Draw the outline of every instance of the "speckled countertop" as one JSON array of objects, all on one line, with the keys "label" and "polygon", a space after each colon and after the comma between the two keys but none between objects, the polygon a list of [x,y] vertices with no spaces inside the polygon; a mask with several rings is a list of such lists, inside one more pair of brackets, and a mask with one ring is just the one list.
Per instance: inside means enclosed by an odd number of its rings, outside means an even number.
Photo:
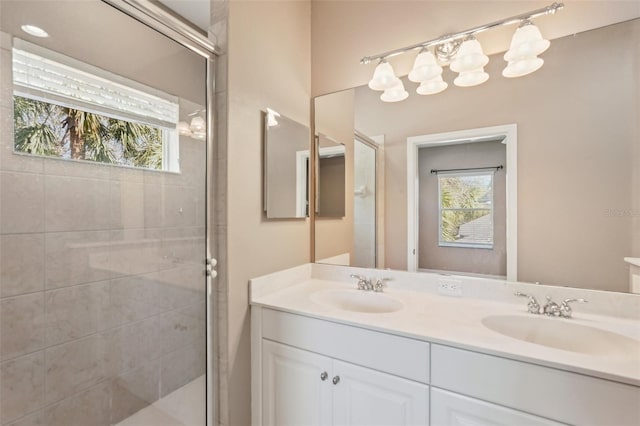
[{"label": "speckled countertop", "polygon": [[312,274],[313,264],[251,280],[251,305],[264,307],[407,337],[565,370],[634,385],[640,387],[640,320],[578,312],[574,311],[574,318],[568,319],[539,317],[540,321],[568,322],[609,331],[635,339],[638,344],[622,353],[613,349],[609,354],[605,342],[584,342],[597,345],[598,356],[557,349],[512,338],[494,331],[483,325],[482,320],[488,316],[505,315],[532,317],[526,311],[526,299],[519,300],[515,303],[473,298],[443,296],[426,291],[407,290],[398,285],[385,289],[384,295],[401,303],[403,308],[391,313],[366,313],[343,310],[324,302],[316,296],[321,292],[332,289],[337,290],[356,291],[354,283],[329,279],[319,279]]}]

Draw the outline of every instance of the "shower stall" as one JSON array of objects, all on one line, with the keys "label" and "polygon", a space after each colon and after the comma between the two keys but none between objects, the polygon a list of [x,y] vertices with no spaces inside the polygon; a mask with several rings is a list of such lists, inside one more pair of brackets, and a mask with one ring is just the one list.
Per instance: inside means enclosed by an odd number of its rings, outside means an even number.
[{"label": "shower stall", "polygon": [[0,425],[94,426],[105,425],[212,425],[215,414],[212,311],[214,303],[211,287],[216,274],[209,231],[213,208],[211,196],[213,70],[216,48],[202,35],[151,2],[127,0],[45,1],[1,0],[0,13]]}]

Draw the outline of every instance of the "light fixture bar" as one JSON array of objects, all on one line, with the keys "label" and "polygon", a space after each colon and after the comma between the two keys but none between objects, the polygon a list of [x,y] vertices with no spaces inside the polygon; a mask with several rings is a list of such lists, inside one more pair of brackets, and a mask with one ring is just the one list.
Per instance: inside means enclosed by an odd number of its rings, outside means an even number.
[{"label": "light fixture bar", "polygon": [[473,35],[477,34],[496,27],[509,25],[530,19],[554,13],[564,7],[564,3],[554,3],[546,7],[504,19],[487,24],[462,31],[457,33],[445,35],[438,38],[382,53],[374,56],[367,56],[361,59],[360,64],[366,64],[378,60],[385,59],[399,55],[412,50],[427,48],[433,46],[452,42]]}]

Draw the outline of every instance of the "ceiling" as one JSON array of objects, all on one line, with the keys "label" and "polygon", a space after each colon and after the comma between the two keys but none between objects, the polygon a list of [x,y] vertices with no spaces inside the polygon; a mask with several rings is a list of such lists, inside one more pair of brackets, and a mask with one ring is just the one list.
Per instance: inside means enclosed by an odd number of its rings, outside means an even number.
[{"label": "ceiling", "polygon": [[210,8],[211,0],[157,0],[163,5],[192,23],[201,29],[206,33],[208,31],[210,24],[211,9]]}]

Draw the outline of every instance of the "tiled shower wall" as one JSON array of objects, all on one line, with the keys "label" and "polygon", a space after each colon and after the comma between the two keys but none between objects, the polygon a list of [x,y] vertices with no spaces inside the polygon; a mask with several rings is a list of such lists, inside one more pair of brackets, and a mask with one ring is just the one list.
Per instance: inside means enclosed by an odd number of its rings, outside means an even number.
[{"label": "tiled shower wall", "polygon": [[0,34],[0,278],[0,425],[109,425],[117,422],[205,373],[205,284],[202,261],[205,255],[205,142],[180,137],[181,175],[13,154],[13,140],[10,36]]}]

